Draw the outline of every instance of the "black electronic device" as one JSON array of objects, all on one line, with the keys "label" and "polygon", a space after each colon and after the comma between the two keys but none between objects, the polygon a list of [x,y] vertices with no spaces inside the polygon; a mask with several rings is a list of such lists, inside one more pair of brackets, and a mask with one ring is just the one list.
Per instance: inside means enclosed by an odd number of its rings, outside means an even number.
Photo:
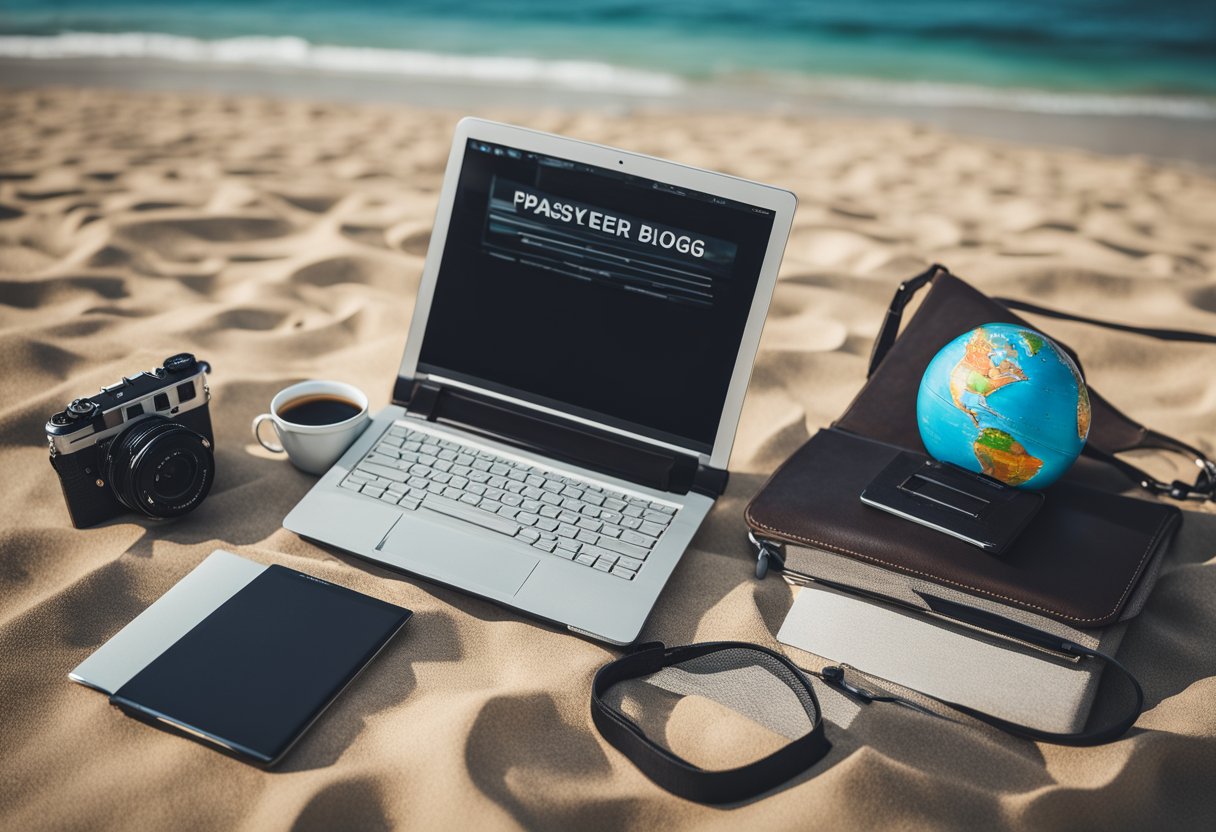
[{"label": "black electronic device", "polygon": [[52,466],[58,475],[72,522],[78,528],[91,526],[130,511],[157,518],[179,516],[195,509],[211,490],[215,474],[212,427],[209,412],[210,391],[205,380],[211,366],[186,352],[167,357],[162,367],[125,377],[90,397],[78,398],[50,417],[45,427]]},{"label": "black electronic device", "polygon": [[405,624],[412,612],[291,569],[272,564],[112,694],[111,702],[129,715],[203,741],[250,763],[273,766],[331,703]]},{"label": "black electronic device", "polygon": [[866,486],[860,497],[863,503],[959,539],[995,555],[1003,554],[1038,511],[1044,499],[1043,493],[1015,488],[984,475],[974,473],[953,465],[903,451]]},{"label": "black electronic device", "polygon": [[218,549],[74,669],[68,678],[110,695],[110,701],[127,714],[173,733],[196,739],[249,763],[273,766],[388,643],[412,615],[409,610],[293,569],[258,563]]}]

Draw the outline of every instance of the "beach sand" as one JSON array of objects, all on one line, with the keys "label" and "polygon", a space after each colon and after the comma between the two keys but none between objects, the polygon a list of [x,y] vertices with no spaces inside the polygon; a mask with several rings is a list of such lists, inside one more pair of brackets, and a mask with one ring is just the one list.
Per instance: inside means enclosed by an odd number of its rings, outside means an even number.
[{"label": "beach sand", "polygon": [[[389,573],[308,543],[281,528],[281,519],[314,481],[253,444],[248,425],[280,387],[307,377],[341,378],[366,390],[375,409],[387,403],[412,310],[456,112],[184,94],[45,89],[0,92],[0,695],[0,827],[7,829],[704,828],[1200,828],[1216,817],[1216,558],[1216,511],[1192,504],[1147,607],[1130,629],[1119,655],[1145,685],[1147,711],[1126,738],[1094,750],[1038,745],[881,705],[857,708],[824,693],[834,751],[813,773],[767,798],[730,810],[692,805],[660,791],[594,732],[587,703],[593,672],[618,653],[458,593]],[[773,647],[792,592],[777,578],[756,582],[741,509],[779,462],[840,413],[862,383],[872,341],[897,282],[937,260],[986,291],[1119,322],[1216,332],[1216,181],[1192,167],[963,138],[906,123],[754,114],[479,113],[791,188],[801,199],[732,456],[730,485],[667,587],[641,641],[746,640]],[[102,695],[68,682],[68,671],[219,546],[264,563],[281,563],[415,610],[406,630],[271,774],[122,717]],[[43,436],[44,420],[67,402],[184,349],[209,360],[219,479],[197,512],[165,525],[124,518],[95,529],[71,529]],[[1072,323],[1037,321],[1079,350],[1093,385],[1138,420],[1216,454],[1216,346],[1160,342]],[[666,738],[698,764],[720,766],[734,749],[772,750],[773,739],[695,698],[673,709]],[[1167,479],[1189,473],[1161,456],[1138,460]]]}]

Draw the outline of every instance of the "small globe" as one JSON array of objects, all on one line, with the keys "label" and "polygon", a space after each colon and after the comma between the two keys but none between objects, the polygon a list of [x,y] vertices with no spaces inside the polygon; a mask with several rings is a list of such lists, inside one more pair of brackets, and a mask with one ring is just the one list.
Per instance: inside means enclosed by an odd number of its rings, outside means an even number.
[{"label": "small globe", "polygon": [[936,459],[990,476],[1011,486],[1038,489],[1052,484],[1070,467],[1083,448],[1090,428],[1091,410],[1087,388],[1074,361],[1044,334],[1026,327],[992,322],[958,336],[936,354],[922,377],[917,400],[917,422],[926,449]]}]

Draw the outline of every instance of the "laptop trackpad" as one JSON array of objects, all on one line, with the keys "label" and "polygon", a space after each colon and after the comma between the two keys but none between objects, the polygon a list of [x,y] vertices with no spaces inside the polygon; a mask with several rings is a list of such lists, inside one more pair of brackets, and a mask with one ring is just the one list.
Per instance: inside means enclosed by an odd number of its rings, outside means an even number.
[{"label": "laptop trackpad", "polygon": [[393,528],[379,548],[384,561],[405,570],[454,586],[475,592],[479,590],[494,595],[513,596],[519,591],[539,561],[537,557],[516,550],[514,545],[505,541],[489,540],[430,522],[416,515],[404,515]]}]

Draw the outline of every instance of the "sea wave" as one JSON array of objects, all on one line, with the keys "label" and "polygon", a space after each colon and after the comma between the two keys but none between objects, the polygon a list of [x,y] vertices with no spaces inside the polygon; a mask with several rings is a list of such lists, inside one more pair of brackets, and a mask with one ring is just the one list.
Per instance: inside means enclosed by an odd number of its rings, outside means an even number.
[{"label": "sea wave", "polygon": [[1209,120],[1216,119],[1216,100],[1195,97],[1102,93],[979,86],[936,82],[898,81],[843,77],[827,78],[811,78],[784,76],[779,85],[786,91],[819,97],[867,103],[915,107],[965,107],[1065,115],[1141,116]]},{"label": "sea wave", "polygon": [[191,63],[306,69],[336,72],[401,75],[410,77],[516,85],[542,85],[569,89],[655,96],[674,95],[682,90],[685,82],[673,75],[584,60],[546,60],[527,57],[441,54],[423,51],[315,44],[293,36],[248,36],[208,40],[162,33],[107,33],[67,32],[48,36],[0,35],[0,57],[27,59],[112,58],[164,60]]},{"label": "sea wave", "polygon": [[731,90],[753,105],[776,99],[800,98],[810,105],[825,99],[876,105],[936,108],[975,108],[1068,115],[1142,116],[1184,119],[1216,120],[1216,99],[1193,96],[1054,90],[973,85],[933,81],[906,81],[860,77],[761,72],[717,74],[695,80],[666,72],[623,66],[605,61],[548,59],[519,56],[466,55],[410,50],[316,44],[294,36],[247,36],[210,40],[170,34],[136,32],[116,33],[66,32],[54,35],[0,35],[0,58],[44,60],[82,58],[148,59],[185,63],[396,76],[514,86],[533,86],[662,98],[709,89],[719,104],[729,103]]}]

